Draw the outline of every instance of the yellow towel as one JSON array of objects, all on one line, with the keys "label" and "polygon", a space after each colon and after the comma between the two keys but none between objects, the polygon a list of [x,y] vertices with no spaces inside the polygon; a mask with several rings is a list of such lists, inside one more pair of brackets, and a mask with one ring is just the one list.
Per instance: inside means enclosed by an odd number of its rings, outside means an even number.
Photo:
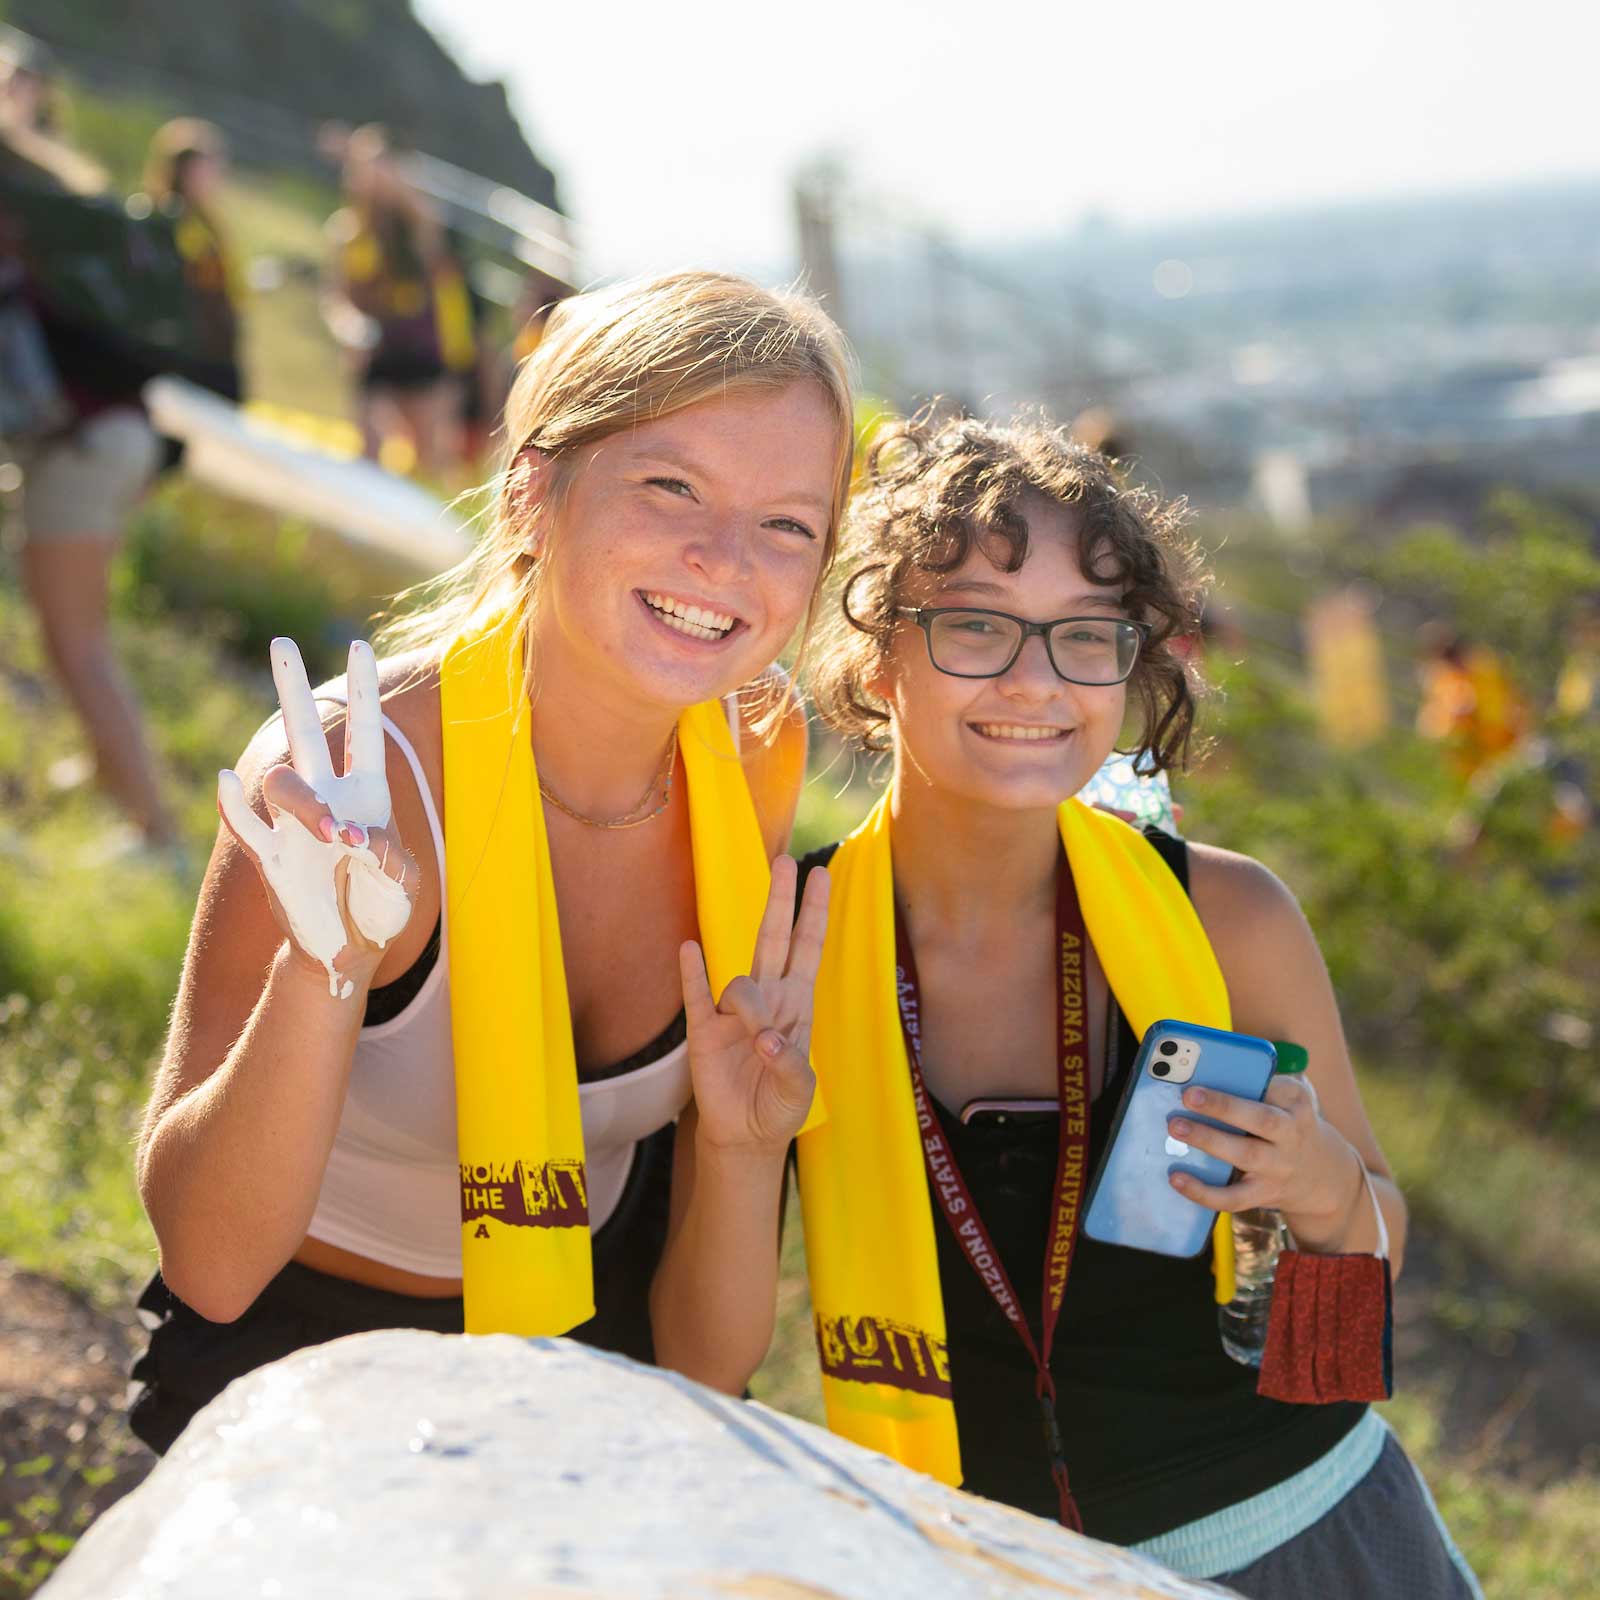
[{"label": "yellow towel", "polygon": [[[898,1008],[890,818],[886,796],[831,861],[830,925],[816,992],[812,1056],[827,1117],[798,1140],[800,1193],[827,1420],[832,1430],[953,1485],[962,1481],[933,1218]],[[1137,1034],[1167,1016],[1225,1029],[1232,1025],[1227,991],[1209,942],[1185,891],[1150,842],[1118,819],[1073,800],[1060,807],[1060,828],[1090,937],[1116,999]],[[1225,1268],[1218,1251],[1218,1300],[1232,1298],[1231,1247]],[[1231,1244],[1229,1218],[1221,1217],[1215,1235]]]},{"label": "yellow towel", "polygon": [[[503,612],[469,627],[447,650],[441,672],[449,967],[461,1178],[465,1327],[469,1333],[561,1334],[588,1319],[595,1311],[582,1129],[571,1022],[543,811],[535,768],[521,653],[513,650],[515,616]],[[749,968],[771,878],[760,829],[723,706],[714,700],[685,710],[678,725],[688,795],[700,936],[714,993]]]}]

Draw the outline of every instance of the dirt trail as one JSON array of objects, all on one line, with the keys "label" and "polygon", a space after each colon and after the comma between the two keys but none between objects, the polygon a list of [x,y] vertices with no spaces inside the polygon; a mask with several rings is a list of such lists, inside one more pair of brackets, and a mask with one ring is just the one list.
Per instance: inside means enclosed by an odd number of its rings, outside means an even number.
[{"label": "dirt trail", "polygon": [[104,1314],[53,1280],[0,1263],[0,1525],[10,1524],[0,1541],[0,1600],[29,1593],[71,1540],[105,1509],[137,1485],[154,1465],[154,1458],[128,1434],[122,1419],[127,1367],[139,1330],[131,1308],[125,1321]]},{"label": "dirt trail", "polygon": [[1404,1275],[1396,1293],[1396,1384],[1399,1391],[1425,1393],[1435,1401],[1441,1449],[1470,1468],[1483,1468],[1539,1488],[1579,1472],[1600,1473],[1600,1329],[1576,1317],[1543,1313],[1527,1297],[1505,1287],[1480,1263],[1422,1228],[1409,1241]]}]

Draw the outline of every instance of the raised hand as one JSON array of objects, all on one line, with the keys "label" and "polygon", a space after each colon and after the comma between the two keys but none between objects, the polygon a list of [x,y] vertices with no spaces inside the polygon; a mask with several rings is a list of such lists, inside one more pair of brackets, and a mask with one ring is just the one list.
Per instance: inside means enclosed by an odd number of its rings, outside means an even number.
[{"label": "raised hand", "polygon": [[219,809],[229,829],[257,862],[279,923],[299,950],[326,970],[332,995],[348,998],[355,988],[346,971],[364,963],[376,967],[375,954],[406,927],[419,882],[418,868],[392,829],[376,661],[369,644],[355,640],[349,651],[345,773],[333,773],[325,736],[298,648],[290,638],[273,640],[270,655],[291,760],[267,771],[262,793],[274,818],[270,826],[252,810],[237,772],[225,769],[219,776]]},{"label": "raised hand", "polygon": [[785,855],[773,862],[771,890],[758,938],[750,975],[734,978],[714,1004],[700,947],[693,940],[680,947],[680,964],[688,1028],[688,1050],[700,1139],[724,1149],[786,1145],[804,1123],[816,1086],[808,1058],[814,988],[826,931],[828,880],[823,868],[810,873],[799,916],[791,922],[796,875],[795,862]]}]

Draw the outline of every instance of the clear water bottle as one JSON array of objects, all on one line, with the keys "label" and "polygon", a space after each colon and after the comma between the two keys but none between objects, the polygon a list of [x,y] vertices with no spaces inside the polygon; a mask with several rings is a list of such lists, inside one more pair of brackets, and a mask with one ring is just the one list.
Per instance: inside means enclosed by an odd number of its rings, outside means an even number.
[{"label": "clear water bottle", "polygon": [[[1256,1208],[1232,1214],[1235,1261],[1235,1293],[1233,1299],[1218,1309],[1219,1334],[1226,1353],[1238,1363],[1259,1368],[1265,1349],[1277,1261],[1287,1239],[1287,1229],[1279,1212],[1269,1208]],[[1276,1041],[1277,1074],[1303,1073],[1309,1057],[1304,1047],[1288,1041]]]},{"label": "clear water bottle", "polygon": [[1264,1354],[1277,1260],[1287,1235],[1281,1215],[1274,1209],[1257,1208],[1233,1214],[1232,1223],[1235,1253],[1235,1293],[1232,1300],[1217,1309],[1222,1346],[1232,1359],[1247,1366],[1260,1367]]}]

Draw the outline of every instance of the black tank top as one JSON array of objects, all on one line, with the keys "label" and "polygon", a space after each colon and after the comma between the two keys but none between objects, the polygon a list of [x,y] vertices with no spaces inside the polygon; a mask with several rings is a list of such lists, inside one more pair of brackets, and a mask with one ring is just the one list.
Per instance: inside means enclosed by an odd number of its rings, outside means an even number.
[{"label": "black tank top", "polygon": [[[1303,1407],[1264,1399],[1255,1394],[1256,1371],[1233,1361],[1221,1347],[1208,1250],[1186,1261],[1079,1238],[1050,1358],[1070,1480],[1088,1535],[1116,1544],[1135,1544],[1260,1493],[1308,1466],[1346,1435],[1367,1409],[1358,1403]],[[934,1204],[933,1211],[965,1489],[1054,1521],[1059,1506],[1039,1425],[1033,1365],[1015,1332],[973,1271]],[[1057,1125],[1053,1115],[963,1125],[957,1112],[935,1103],[947,1139],[1039,1340],[1040,1289],[1057,1158]],[[1091,1175],[1097,1167],[1138,1045],[1126,1020],[1113,1005],[1115,1050],[1090,1118]],[[1187,889],[1187,846],[1155,829],[1146,834]],[[804,858],[801,873],[832,858],[832,845]]]}]

